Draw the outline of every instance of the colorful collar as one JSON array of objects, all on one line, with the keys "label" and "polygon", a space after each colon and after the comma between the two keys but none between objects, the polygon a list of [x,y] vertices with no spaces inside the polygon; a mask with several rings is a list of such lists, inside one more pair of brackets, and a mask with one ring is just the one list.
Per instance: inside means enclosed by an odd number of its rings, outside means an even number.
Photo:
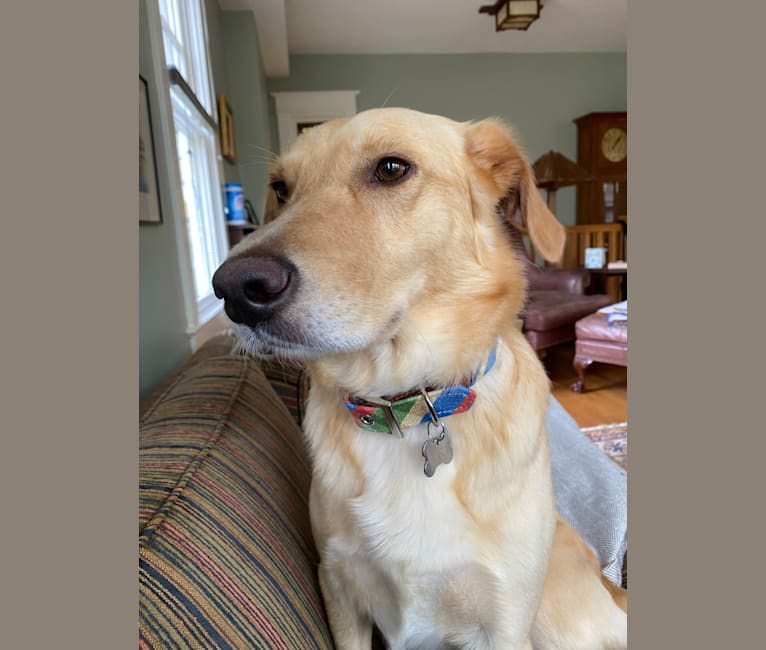
[{"label": "colorful collar", "polygon": [[[371,432],[379,432],[403,436],[402,430],[421,424],[434,421],[420,387],[409,392],[388,398],[363,397],[344,395],[344,401],[358,427]],[[486,361],[479,364],[473,374],[460,383],[442,388],[425,388],[438,418],[446,417],[458,413],[463,413],[471,408],[476,398],[474,384],[491,370],[496,362],[497,343],[490,352]]]}]

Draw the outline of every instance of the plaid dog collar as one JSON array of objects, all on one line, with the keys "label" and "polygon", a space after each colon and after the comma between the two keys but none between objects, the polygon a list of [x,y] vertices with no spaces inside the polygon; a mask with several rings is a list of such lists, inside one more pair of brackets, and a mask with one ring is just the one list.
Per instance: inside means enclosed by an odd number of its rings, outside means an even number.
[{"label": "plaid dog collar", "polygon": [[[402,430],[421,424],[434,421],[420,388],[390,398],[360,397],[344,394],[344,401],[358,427],[371,432],[378,432],[402,436]],[[490,352],[486,361],[481,362],[471,376],[465,379],[462,383],[440,388],[429,387],[425,389],[438,418],[446,417],[458,413],[463,413],[471,408],[476,398],[476,393],[473,387],[478,380],[489,372],[495,364],[497,349],[497,343]]]}]

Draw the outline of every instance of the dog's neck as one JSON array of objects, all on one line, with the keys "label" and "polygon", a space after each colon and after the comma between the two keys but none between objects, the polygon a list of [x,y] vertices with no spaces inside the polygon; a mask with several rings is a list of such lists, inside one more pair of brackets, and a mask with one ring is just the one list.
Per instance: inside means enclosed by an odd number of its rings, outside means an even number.
[{"label": "dog's neck", "polygon": [[[466,376],[470,376],[481,360],[487,358],[498,337],[504,338],[510,328],[511,318],[503,319],[501,314],[492,313],[482,317],[470,308],[459,311],[455,304],[436,308],[430,305],[424,308],[411,311],[395,334],[367,345],[362,349],[330,354],[307,362],[313,381],[330,389],[357,395],[379,397],[404,393],[420,386],[444,386],[459,382]],[[468,337],[467,332],[475,333]]]},{"label": "dog's neck", "polygon": [[499,338],[493,347],[476,365],[472,372],[464,377],[461,381],[441,386],[417,386],[403,393],[386,396],[352,395],[346,392],[344,396],[344,402],[355,422],[362,429],[372,432],[379,432],[402,436],[405,429],[429,422],[438,423],[439,419],[467,411],[472,407],[477,395],[474,385],[494,367],[499,343]]}]

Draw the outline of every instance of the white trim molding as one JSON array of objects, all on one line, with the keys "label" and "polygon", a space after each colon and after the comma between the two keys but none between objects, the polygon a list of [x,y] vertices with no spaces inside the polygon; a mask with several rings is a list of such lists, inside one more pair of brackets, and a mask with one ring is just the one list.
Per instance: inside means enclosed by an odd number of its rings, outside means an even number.
[{"label": "white trim molding", "polygon": [[297,127],[299,123],[312,122],[321,122],[342,117],[350,117],[357,112],[356,98],[359,90],[344,90],[342,91],[306,91],[272,92],[276,105],[280,153],[284,153],[296,139],[298,134]]}]

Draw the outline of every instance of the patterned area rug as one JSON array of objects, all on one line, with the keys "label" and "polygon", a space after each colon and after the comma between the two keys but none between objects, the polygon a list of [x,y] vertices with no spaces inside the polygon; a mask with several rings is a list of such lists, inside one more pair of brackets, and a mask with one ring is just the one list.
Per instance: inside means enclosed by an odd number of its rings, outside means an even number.
[{"label": "patterned area rug", "polygon": [[608,456],[627,471],[627,422],[581,428],[582,432],[604,452]]}]

